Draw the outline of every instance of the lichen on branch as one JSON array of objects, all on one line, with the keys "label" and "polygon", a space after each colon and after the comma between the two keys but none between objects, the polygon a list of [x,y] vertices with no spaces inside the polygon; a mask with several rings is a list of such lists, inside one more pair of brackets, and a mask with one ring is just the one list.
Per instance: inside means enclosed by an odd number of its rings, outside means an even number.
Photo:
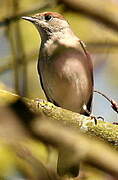
[{"label": "lichen on branch", "polygon": [[[94,119],[91,119],[91,117],[87,117],[74,112],[68,111],[70,110],[62,109],[61,107],[57,107],[51,103],[46,101],[47,100],[33,99],[23,98],[24,102],[29,106],[31,110],[37,113],[42,113],[45,117],[51,119],[49,120],[55,121],[55,120],[64,125],[68,127],[75,128],[79,131],[83,131],[83,132],[96,137],[100,138],[105,141],[109,142],[117,148],[118,142],[118,126],[108,122],[106,122],[99,120],[97,121],[97,125],[95,124]],[[0,105],[12,102],[18,99],[19,97],[19,96],[10,92],[2,90],[0,90]]]}]

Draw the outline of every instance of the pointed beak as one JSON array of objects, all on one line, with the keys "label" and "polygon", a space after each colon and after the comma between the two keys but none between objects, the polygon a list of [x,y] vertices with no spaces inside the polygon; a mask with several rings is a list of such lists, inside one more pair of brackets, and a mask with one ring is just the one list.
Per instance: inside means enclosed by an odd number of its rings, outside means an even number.
[{"label": "pointed beak", "polygon": [[36,18],[35,17],[23,16],[22,19],[29,21],[33,23],[36,22]]}]

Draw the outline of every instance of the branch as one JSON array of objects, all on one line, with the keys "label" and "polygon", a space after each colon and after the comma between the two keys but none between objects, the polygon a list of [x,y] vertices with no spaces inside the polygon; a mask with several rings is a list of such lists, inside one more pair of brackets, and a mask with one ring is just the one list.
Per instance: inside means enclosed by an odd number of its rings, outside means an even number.
[{"label": "branch", "polygon": [[[101,139],[110,143],[116,147],[117,149],[118,141],[118,126],[110,123],[108,122],[104,122],[99,120],[97,123],[97,125],[95,125],[94,119],[92,119],[89,117],[84,116],[79,114],[79,113],[72,112],[68,110],[57,107],[51,103],[44,100],[40,100],[38,99],[32,100],[24,98],[23,99],[30,108],[33,111],[37,113],[42,113],[44,117],[49,118],[53,121],[55,120],[57,121],[65,126],[74,128],[78,130],[78,133],[80,130],[89,135],[101,138]],[[0,90],[0,105],[3,104],[7,104],[16,100],[20,97],[16,95],[7,91]]]}]

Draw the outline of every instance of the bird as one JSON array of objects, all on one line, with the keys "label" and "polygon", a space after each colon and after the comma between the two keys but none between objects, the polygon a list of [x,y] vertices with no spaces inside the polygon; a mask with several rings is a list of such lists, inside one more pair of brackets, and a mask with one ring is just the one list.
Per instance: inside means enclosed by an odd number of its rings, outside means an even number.
[{"label": "bird", "polygon": [[[63,108],[89,116],[90,114],[85,111],[83,107],[86,106],[87,110],[91,113],[93,93],[93,69],[91,59],[83,43],[73,32],[69,24],[61,14],[54,12],[43,12],[30,17],[22,17],[22,18],[31,22],[35,25],[41,37],[41,43],[38,61],[38,71],[41,84],[43,90],[47,98],[47,100]],[[56,48],[55,41],[61,45],[65,45],[67,47],[73,48],[67,52],[63,52],[63,54],[56,58],[50,62],[50,58],[53,54]]]},{"label": "bird", "polygon": [[47,100],[60,107],[88,116],[90,116],[92,108],[93,90],[94,83],[93,76],[93,68],[92,61],[90,55],[86,49],[85,44],[81,41],[79,37],[77,37],[71,28],[67,20],[60,14],[56,12],[44,12],[31,16],[27,16],[21,17],[24,19],[34,24],[38,31],[40,35],[41,39],[41,43],[39,53],[38,63],[37,65],[39,77],[41,84],[43,90],[46,96]]}]

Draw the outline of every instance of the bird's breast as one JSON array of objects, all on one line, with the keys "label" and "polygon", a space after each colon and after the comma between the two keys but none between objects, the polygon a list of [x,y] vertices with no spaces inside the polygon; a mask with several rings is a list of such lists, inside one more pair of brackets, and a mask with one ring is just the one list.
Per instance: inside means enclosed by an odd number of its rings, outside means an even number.
[{"label": "bird's breast", "polygon": [[66,52],[61,55],[61,54],[53,60],[46,63],[46,61],[41,62],[42,69],[41,72],[42,79],[44,88],[46,92],[50,99],[54,100],[58,105],[64,108],[77,112],[81,112],[82,108],[83,105],[87,103],[89,99],[92,92],[92,85],[91,76],[87,66],[86,62],[84,58],[81,54],[76,51],[68,51],[70,52]]}]

